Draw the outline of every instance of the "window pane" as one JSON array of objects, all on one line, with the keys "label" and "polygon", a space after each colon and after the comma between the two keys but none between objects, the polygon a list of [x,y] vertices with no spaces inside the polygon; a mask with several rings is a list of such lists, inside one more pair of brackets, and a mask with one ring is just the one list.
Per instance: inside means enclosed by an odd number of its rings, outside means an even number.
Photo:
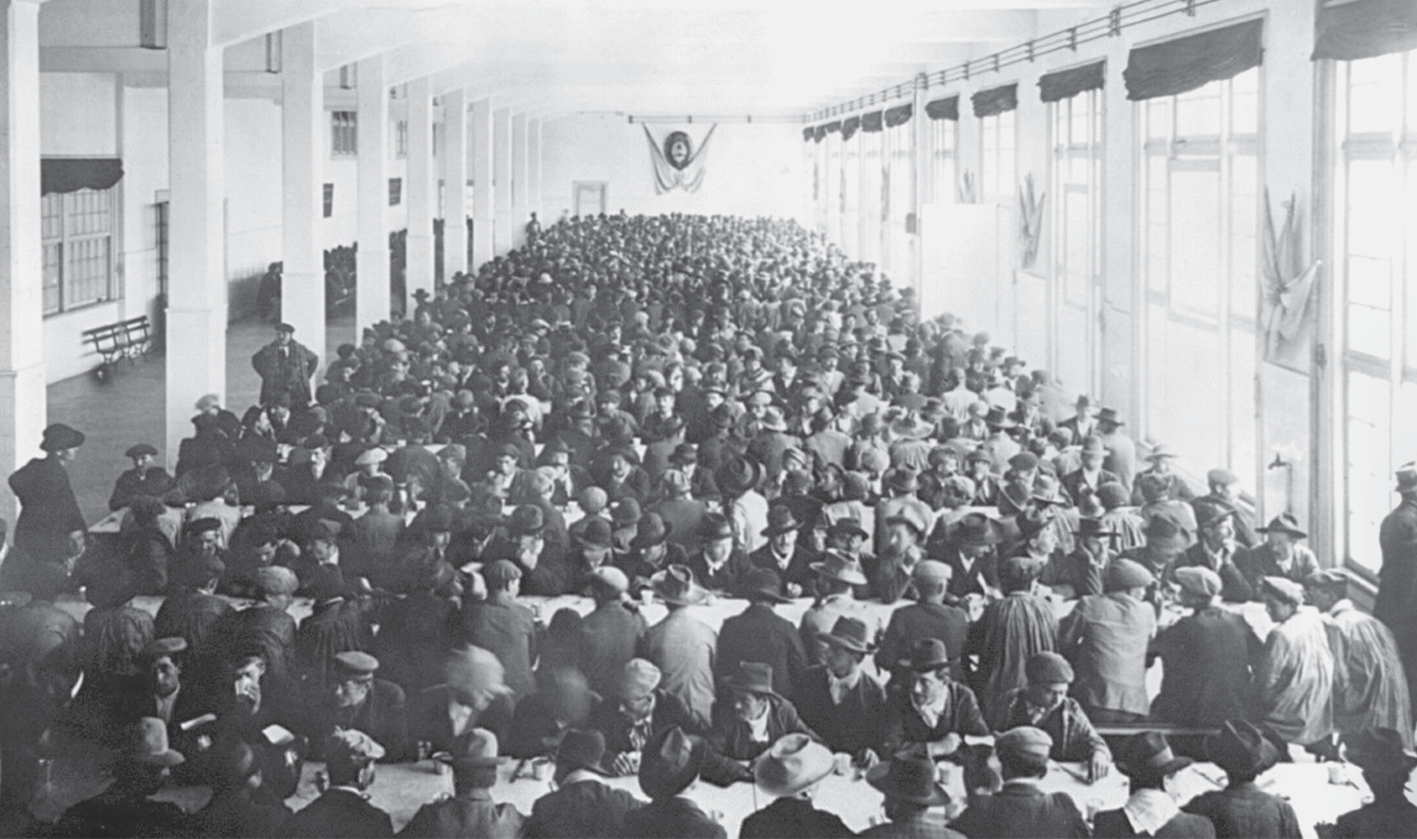
[{"label": "window pane", "polygon": [[1391,308],[1391,297],[1392,287],[1390,261],[1358,256],[1353,256],[1348,259],[1348,297],[1351,302],[1378,309],[1386,310]]},{"label": "window pane", "polygon": [[1348,306],[1348,346],[1350,350],[1383,359],[1389,358],[1391,353],[1391,317],[1388,311],[1355,304]]},{"label": "window pane", "polygon": [[60,245],[47,243],[43,246],[42,285],[43,309],[44,314],[51,314],[59,312],[61,307],[60,290]]},{"label": "window pane", "polygon": [[1085,187],[1069,187],[1065,193],[1064,227],[1065,251],[1066,294],[1068,301],[1078,305],[1086,305],[1088,300],[1088,289],[1091,269],[1089,224],[1091,216],[1089,194]]},{"label": "window pane", "polygon": [[1390,477],[1392,463],[1390,417],[1390,390],[1389,381],[1351,370],[1348,376],[1347,417],[1348,550],[1350,558],[1362,565],[1376,570],[1380,560],[1376,537],[1381,520],[1391,508]]},{"label": "window pane", "polygon": [[1399,103],[1401,60],[1400,55],[1388,55],[1349,63],[1349,120],[1348,129],[1350,133],[1391,132],[1395,126],[1395,119],[1400,118]]},{"label": "window pane", "polygon": [[1374,257],[1387,257],[1391,252],[1394,220],[1400,214],[1399,197],[1394,187],[1392,163],[1386,160],[1354,160],[1348,166],[1348,214],[1347,227],[1349,252]]},{"label": "window pane", "polygon": [[1216,171],[1177,170],[1172,173],[1171,215],[1177,222],[1169,228],[1172,241],[1170,268],[1171,274],[1171,300],[1173,306],[1210,318],[1218,317],[1220,264],[1219,256],[1220,222],[1217,211],[1220,206],[1220,173]]},{"label": "window pane", "polygon": [[1169,98],[1159,98],[1148,101],[1147,106],[1147,121],[1148,137],[1154,139],[1164,139],[1168,137],[1172,104],[1173,100]]},{"label": "window pane", "polygon": [[1209,84],[1198,90],[1177,97],[1176,125],[1176,134],[1180,137],[1214,137],[1220,134],[1222,100],[1220,96],[1220,82]]}]

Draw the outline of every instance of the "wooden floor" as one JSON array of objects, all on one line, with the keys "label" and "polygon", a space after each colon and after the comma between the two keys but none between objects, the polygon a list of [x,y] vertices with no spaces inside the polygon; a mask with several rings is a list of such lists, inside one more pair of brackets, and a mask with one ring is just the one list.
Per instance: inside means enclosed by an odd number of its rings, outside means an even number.
[{"label": "wooden floor", "polygon": [[[164,453],[165,443],[163,431],[166,358],[158,352],[132,365],[122,361],[112,377],[102,382],[89,375],[74,377],[48,386],[48,421],[66,423],[84,432],[88,438],[69,474],[86,521],[94,522],[107,513],[107,500],[118,474],[132,466],[122,453],[135,444],[145,441]],[[258,399],[260,381],[250,364],[251,355],[273,338],[272,324],[253,319],[231,324],[227,333],[227,406],[239,416]],[[327,346],[322,353],[322,364],[333,355],[335,346],[357,339],[353,315],[331,320],[327,326]]]}]

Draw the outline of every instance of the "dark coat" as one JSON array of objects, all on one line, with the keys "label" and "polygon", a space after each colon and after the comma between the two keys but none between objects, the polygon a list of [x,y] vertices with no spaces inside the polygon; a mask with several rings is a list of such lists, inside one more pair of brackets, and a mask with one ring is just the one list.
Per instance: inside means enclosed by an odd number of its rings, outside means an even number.
[{"label": "dark coat", "polygon": [[[1061,476],[1060,483],[1063,489],[1072,500],[1075,505],[1080,504],[1084,494],[1084,489],[1091,490],[1095,488],[1085,482],[1083,470],[1079,469]],[[1120,479],[1115,473],[1102,469],[1099,473],[1097,480],[1097,488],[1109,483],[1121,483]]]},{"label": "dark coat", "polygon": [[267,664],[268,675],[281,679],[291,679],[295,672],[295,647],[296,625],[294,618],[282,610],[262,603],[229,614],[216,622],[213,628],[213,642],[230,655],[250,651],[260,654]]},{"label": "dark coat", "polygon": [[292,405],[303,406],[311,401],[312,395],[310,380],[319,365],[319,356],[292,338],[284,351],[274,342],[261,348],[252,356],[252,366],[263,381],[259,398],[262,404],[268,404],[279,394],[289,394]]},{"label": "dark coat", "polygon": [[[620,710],[618,701],[601,701],[592,713],[591,726],[605,737],[606,749],[603,765],[609,767],[620,753],[633,751],[630,735],[632,723]],[[651,716],[651,736],[676,725],[688,733],[702,734],[700,727],[689,708],[681,698],[659,689],[655,690],[655,706]]]},{"label": "dark coat", "polygon": [[1091,835],[1088,826],[1073,800],[1065,793],[1045,793],[1032,784],[1007,782],[996,794],[975,798],[964,812],[950,826],[967,837],[996,837],[1000,839],[1032,839],[1036,837],[1075,837],[1082,839]]},{"label": "dark coat", "polygon": [[300,622],[296,636],[296,658],[298,670],[311,686],[321,689],[328,684],[328,671],[332,657],[340,653],[355,651],[367,652],[372,648],[373,636],[366,608],[360,602],[341,599],[315,605],[311,613]]},{"label": "dark coat", "polygon": [[751,567],[747,555],[735,547],[723,565],[711,573],[701,550],[693,552],[686,563],[693,572],[695,580],[709,590],[736,595],[743,577]]},{"label": "dark coat", "polygon": [[335,728],[361,730],[385,748],[386,755],[380,761],[394,763],[409,759],[411,753],[404,691],[395,684],[376,678],[365,700],[353,708],[331,708],[323,703],[310,703],[315,706],[309,732],[310,741],[317,752],[327,737],[333,734]]},{"label": "dark coat", "polygon": [[990,733],[973,692],[963,684],[952,682],[947,687],[949,697],[946,702],[945,709],[933,728],[927,727],[925,721],[912,705],[907,691],[893,692],[887,703],[885,748],[890,754],[902,751],[914,744],[935,742],[950,734],[984,736]]},{"label": "dark coat", "polygon": [[[569,723],[569,728],[584,729],[594,715],[599,701],[592,695],[587,704],[578,708],[564,707],[559,708],[551,693],[542,691],[525,698],[516,705],[509,734],[502,746],[503,752],[517,758],[526,759],[555,754],[555,744],[562,732],[562,723]],[[566,719],[570,714],[575,714],[578,718]]]},{"label": "dark coat", "polygon": [[[438,685],[419,692],[410,702],[407,715],[410,738],[413,742],[428,742],[434,752],[450,752],[456,741],[448,711],[450,690],[446,685]],[[467,730],[476,727],[486,728],[496,734],[499,741],[506,741],[511,728],[514,709],[511,697],[499,694],[481,714],[469,719]]]},{"label": "dark coat", "polygon": [[188,643],[188,657],[202,659],[217,651],[210,649],[210,639],[213,628],[223,617],[235,611],[233,606],[225,599],[198,591],[184,588],[180,588],[165,598],[154,619],[154,633],[156,638],[181,637]]},{"label": "dark coat", "polygon": [[1157,839],[1213,839],[1215,835],[1215,827],[1204,817],[1186,813],[1180,813],[1175,816],[1153,834],[1140,834],[1135,831],[1123,810],[1118,809],[1099,812],[1095,817],[1093,833],[1094,839],[1132,839],[1136,837],[1151,836]]},{"label": "dark coat", "polygon": [[523,835],[531,839],[574,839],[579,836],[591,839],[618,837],[622,835],[626,815],[646,804],[626,791],[610,787],[596,780],[588,779],[564,785],[536,800]]},{"label": "dark coat", "polygon": [[748,725],[740,720],[727,702],[721,701],[715,705],[715,720],[708,737],[709,751],[702,770],[703,779],[724,786],[737,781],[752,779],[752,771],[741,766],[741,762],[754,760],[785,734],[796,732],[806,734],[816,741],[822,739],[801,720],[794,706],[787,699],[769,695],[767,734],[766,742],[753,742]]},{"label": "dark coat", "polygon": [[1023,689],[1006,694],[1002,703],[1002,715],[990,724],[995,731],[1005,731],[1022,726],[1032,726],[1047,732],[1054,742],[1049,758],[1057,761],[1072,762],[1088,761],[1098,751],[1111,754],[1107,744],[1097,732],[1077,701],[1071,697],[1065,697],[1062,702],[1036,722],[1031,719]]},{"label": "dark coat", "polygon": [[719,632],[716,661],[716,676],[719,682],[736,671],[742,661],[765,662],[772,667],[773,689],[784,697],[793,696],[794,687],[807,667],[806,655],[800,635],[793,624],[775,613],[768,604],[756,602],[750,604],[742,613],[724,620]]},{"label": "dark coat", "polygon": [[[1258,592],[1255,587],[1257,580],[1248,578],[1244,572],[1250,565],[1250,552],[1245,548],[1237,544],[1228,562],[1222,565],[1218,573],[1222,581],[1221,598],[1227,602],[1246,602],[1258,596]],[[1210,563],[1202,543],[1198,541],[1176,560],[1176,567],[1210,567]]]},{"label": "dark coat", "polygon": [[135,498],[142,497],[161,498],[171,487],[174,479],[161,467],[150,467],[140,474],[136,468],[122,472],[116,482],[108,503],[110,510],[115,511],[130,505]]},{"label": "dark coat", "polygon": [[186,818],[184,813],[176,804],[132,797],[111,789],[71,806],[53,827],[52,835],[63,837],[166,837],[179,835]]},{"label": "dark coat", "polygon": [[33,459],[8,477],[9,486],[22,507],[13,531],[13,544],[36,561],[55,561],[64,559],[68,554],[69,533],[88,529],[72,489],[67,470],[56,456]]},{"label": "dark coat", "polygon": [[652,802],[626,815],[622,835],[626,839],[728,839],[724,827],[704,813],[692,800],[684,797],[676,797]]},{"label": "dark coat", "polygon": [[1163,675],[1160,691],[1151,704],[1151,714],[1154,719],[1188,727],[1213,728],[1230,719],[1246,716],[1250,685],[1251,632],[1243,616],[1218,608],[1201,610],[1160,631],[1152,644],[1152,650],[1161,656]]},{"label": "dark coat", "polygon": [[836,814],[815,808],[810,801],[798,798],[778,798],[766,807],[751,814],[743,820],[739,834],[742,839],[826,839],[837,837],[850,837],[855,835]]},{"label": "dark coat", "polygon": [[603,697],[610,698],[616,695],[626,663],[634,657],[638,645],[648,628],[646,620],[638,610],[621,602],[608,602],[600,605],[582,620],[578,666],[585,675],[592,689]]},{"label": "dark coat", "polygon": [[364,795],[342,788],[331,788],[288,820],[282,835],[291,839],[344,839],[348,837],[369,837],[373,839],[393,836],[392,822],[388,813],[371,804]]},{"label": "dark coat", "polygon": [[942,815],[937,811],[928,811],[900,821],[890,821],[871,827],[856,835],[873,839],[963,839],[963,835],[948,827]]},{"label": "dark coat", "polygon": [[1205,793],[1192,800],[1183,808],[1186,812],[1205,817],[1211,821],[1218,839],[1298,839],[1302,834],[1295,812],[1289,803],[1278,797],[1261,791],[1254,783],[1245,783],[1222,790]]},{"label": "dark coat", "polygon": [[202,809],[189,817],[185,835],[196,837],[230,837],[234,839],[259,839],[276,835],[293,813],[286,805],[254,801],[250,791],[243,787],[218,791]]},{"label": "dark coat", "polygon": [[532,666],[536,656],[536,629],[533,613],[526,607],[511,600],[490,599],[483,601],[469,599],[463,609],[463,638],[471,644],[492,651],[505,667],[507,684],[519,700],[536,690]]},{"label": "dark coat", "polygon": [[403,687],[411,693],[439,684],[443,678],[443,659],[459,629],[461,618],[455,602],[427,591],[418,591],[388,604],[381,614],[378,633],[374,641],[375,655],[381,661],[380,675]]},{"label": "dark coat", "polygon": [[1382,564],[1379,576],[1379,586],[1372,614],[1391,628],[1404,657],[1404,663],[1412,673],[1412,661],[1417,652],[1417,609],[1413,608],[1417,600],[1417,494],[1407,494],[1396,508],[1385,517],[1381,525],[1379,537],[1382,554]]},{"label": "dark coat", "polygon": [[808,669],[797,683],[793,701],[804,723],[817,732],[832,751],[855,755],[868,748],[881,752],[885,729],[886,695],[882,685],[866,673],[862,673],[855,687],[848,692],[840,704],[834,704],[830,692],[827,669],[822,665]]},{"label": "dark coat", "polygon": [[1376,837],[1417,837],[1417,806],[1404,799],[1387,802],[1372,802],[1338,817],[1331,832],[1326,834],[1334,839],[1372,839]]},{"label": "dark coat", "polygon": [[472,789],[460,795],[423,805],[404,828],[396,835],[413,839],[461,839],[465,837],[485,837],[489,839],[516,839],[522,834],[526,818],[511,804],[494,802],[486,789]]},{"label": "dark coat", "polygon": [[920,640],[934,638],[943,642],[951,662],[951,676],[960,681],[965,676],[962,661],[969,631],[968,617],[964,610],[954,606],[927,602],[918,602],[898,608],[892,613],[875,656],[875,662],[882,672],[895,672],[902,661],[908,659],[911,647]]},{"label": "dark coat", "polygon": [[811,564],[819,560],[819,555],[798,544],[794,544],[792,554],[785,569],[779,568],[770,544],[766,544],[749,554],[749,562],[755,567],[771,571],[778,575],[781,585],[780,593],[787,596],[787,583],[796,583],[804,594],[811,592],[816,579],[816,573],[810,568]]}]

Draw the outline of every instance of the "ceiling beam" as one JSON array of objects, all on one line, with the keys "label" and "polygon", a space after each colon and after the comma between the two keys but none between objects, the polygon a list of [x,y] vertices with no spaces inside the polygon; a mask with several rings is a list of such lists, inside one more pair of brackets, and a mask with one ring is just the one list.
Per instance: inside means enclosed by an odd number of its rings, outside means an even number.
[{"label": "ceiling beam", "polygon": [[[213,47],[224,47],[291,26],[317,19],[341,8],[359,3],[363,0],[345,0],[339,4],[334,0],[217,0],[211,38]],[[168,0],[168,2],[183,2],[183,0]]]}]

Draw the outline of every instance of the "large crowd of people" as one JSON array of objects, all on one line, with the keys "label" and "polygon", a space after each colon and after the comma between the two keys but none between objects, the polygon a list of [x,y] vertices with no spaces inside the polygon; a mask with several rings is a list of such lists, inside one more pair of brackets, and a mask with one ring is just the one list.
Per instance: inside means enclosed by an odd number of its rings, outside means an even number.
[{"label": "large crowd of people", "polygon": [[[311,381],[321,360],[284,325],[254,359],[262,401],[239,415],[204,396],[170,476],[140,440],[109,501],[122,522],[116,534],[90,535],[68,483],[89,417],[46,428],[40,457],[9,477],[22,508],[0,570],[0,805],[23,833],[74,836],[389,836],[395,825],[366,796],[379,764],[439,758],[450,765],[455,795],[420,808],[400,836],[725,836],[724,827],[695,801],[693,784],[755,784],[769,803],[742,821],[743,837],[854,835],[816,790],[831,775],[859,773],[886,801],[870,836],[1300,836],[1300,825],[1281,789],[1262,790],[1254,780],[1281,760],[1350,761],[1361,768],[1373,800],[1323,829],[1332,836],[1415,835],[1404,783],[1417,762],[1409,676],[1417,675],[1417,466],[1398,471],[1402,504],[1382,527],[1384,565],[1376,619],[1353,608],[1346,573],[1316,561],[1301,523],[1287,513],[1257,527],[1234,474],[1217,467],[1193,488],[1164,444],[1138,448],[1118,411],[1072,393],[949,315],[921,321],[913,296],[791,221],[618,215],[560,220],[478,271],[418,297],[410,317],[370,325]],[[114,783],[51,822],[20,821],[59,737],[109,749]],[[1037,784],[1055,762],[1078,762],[1089,780],[1123,772],[1132,790],[1123,808],[1099,812]],[[495,799],[499,760],[552,764],[554,788],[525,813]],[[1228,778],[1213,792],[1178,802],[1174,777],[1196,759],[1216,763]],[[296,813],[286,807],[307,761],[324,763],[323,794]],[[154,795],[166,785],[211,787],[211,801],[192,813]],[[953,795],[939,784],[939,762],[962,764],[967,793]],[[715,629],[696,605],[743,603]],[[93,606],[79,621],[58,604],[79,596]],[[636,775],[643,798],[602,780]],[[298,624],[290,608],[301,597],[311,605]],[[161,595],[155,616],[136,599]],[[1160,659],[1159,693],[1147,679]]]}]

